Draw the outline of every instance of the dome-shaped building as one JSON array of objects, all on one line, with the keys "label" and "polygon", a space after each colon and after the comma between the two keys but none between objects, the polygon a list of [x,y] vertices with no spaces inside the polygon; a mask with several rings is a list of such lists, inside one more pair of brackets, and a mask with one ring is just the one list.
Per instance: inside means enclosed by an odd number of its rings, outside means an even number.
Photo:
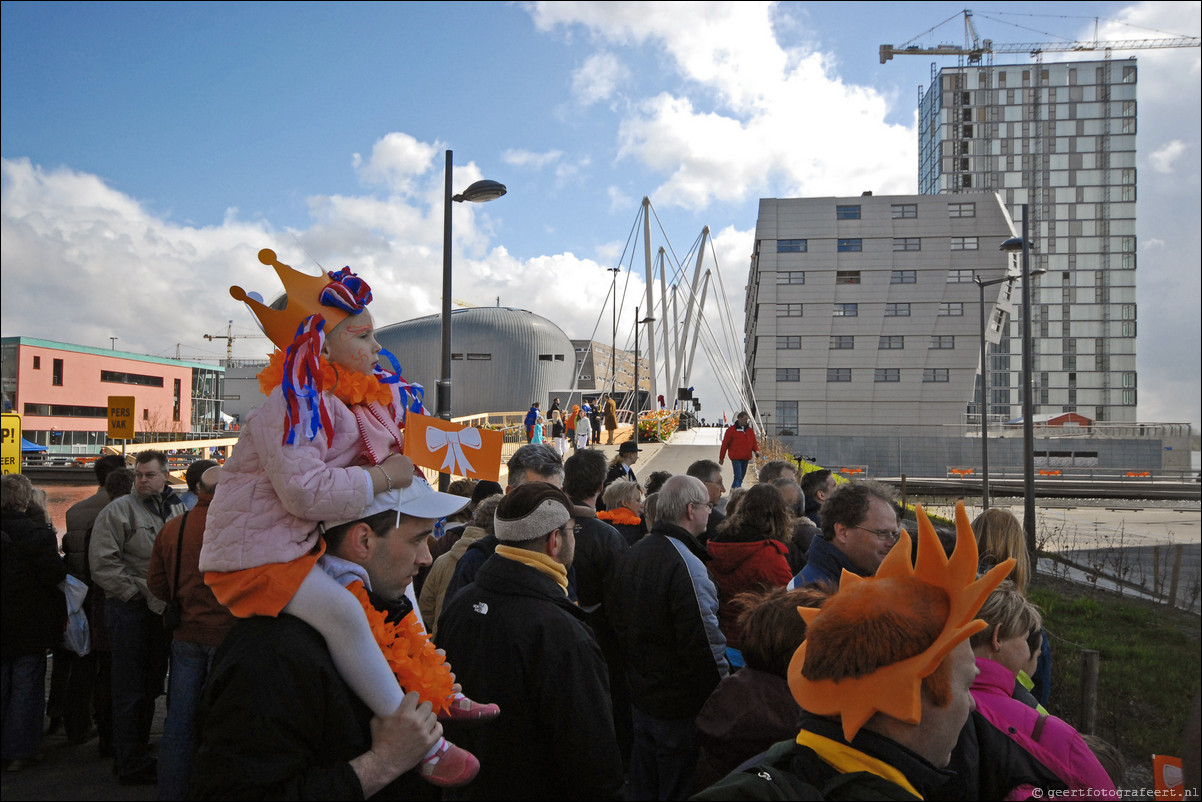
[{"label": "dome-shaped building", "polygon": [[[524,411],[536,400],[547,409],[550,394],[573,386],[574,352],[572,342],[558,326],[549,320],[526,310],[503,307],[476,307],[453,310],[451,318],[451,412],[453,417],[489,412]],[[425,406],[433,412],[437,407],[437,386],[441,362],[441,315],[431,315],[379,328],[376,333],[377,340],[400,361],[405,379],[425,387]]]}]

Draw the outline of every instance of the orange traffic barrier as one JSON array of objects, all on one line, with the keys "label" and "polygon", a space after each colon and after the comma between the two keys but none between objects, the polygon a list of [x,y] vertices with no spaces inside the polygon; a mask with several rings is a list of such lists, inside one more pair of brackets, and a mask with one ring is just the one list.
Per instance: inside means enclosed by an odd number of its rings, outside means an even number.
[{"label": "orange traffic barrier", "polygon": [[954,474],[959,476],[968,475],[972,475],[974,472],[974,470],[970,468],[966,469],[957,468],[949,469],[949,473]]},{"label": "orange traffic barrier", "polygon": [[1135,471],[1130,471],[1125,474],[1126,477],[1143,478],[1147,478],[1151,476],[1150,472],[1146,471],[1137,472]]},{"label": "orange traffic barrier", "polygon": [[1061,470],[1050,470],[1042,469],[1038,471],[1038,475],[1045,476],[1058,476],[1062,475]]},{"label": "orange traffic barrier", "polygon": [[859,474],[863,473],[863,469],[859,468],[840,468],[839,471],[840,473],[852,475]]}]

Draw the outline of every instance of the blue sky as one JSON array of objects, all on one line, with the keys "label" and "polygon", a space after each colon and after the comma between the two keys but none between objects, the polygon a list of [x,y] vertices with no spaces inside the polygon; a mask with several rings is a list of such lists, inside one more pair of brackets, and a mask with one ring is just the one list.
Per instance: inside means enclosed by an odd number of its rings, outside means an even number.
[{"label": "blue sky", "polygon": [[[2,92],[3,332],[87,344],[155,354],[223,356],[223,344],[203,340],[233,318],[235,331],[253,332],[253,323],[224,290],[232,282],[273,295],[275,289],[253,257],[269,246],[297,268],[352,266],[374,284],[376,320],[392,322],[438,311],[444,150],[454,149],[456,190],[483,176],[507,183],[509,194],[493,204],[455,206],[455,299],[519,306],[551,318],[572,337],[609,338],[608,268],[618,262],[645,194],[667,234],[653,236],[682,258],[708,224],[728,301],[741,337],[743,292],[759,197],[915,192],[917,93],[931,78],[928,56],[878,61],[879,44],[960,42],[964,29],[957,18],[925,37],[919,35],[961,11],[960,3],[166,3],[3,3]],[[1141,419],[1200,421],[1199,375],[1199,50],[1140,52],[1140,213],[1140,351]],[[1128,39],[1199,33],[1199,3],[1000,3],[975,15],[978,33],[1001,43],[1090,36],[1097,14],[1104,37]],[[706,364],[693,379],[709,410],[732,407],[720,372]],[[643,281],[632,274],[623,304],[618,346],[627,344]],[[262,343],[237,340],[235,356],[258,356]]]}]

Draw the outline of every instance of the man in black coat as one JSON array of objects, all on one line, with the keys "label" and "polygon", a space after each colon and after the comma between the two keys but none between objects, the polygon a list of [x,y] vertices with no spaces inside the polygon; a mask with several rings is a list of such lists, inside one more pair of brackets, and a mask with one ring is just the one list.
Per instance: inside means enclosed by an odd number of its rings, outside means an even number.
[{"label": "man in black coat", "polygon": [[606,665],[583,612],[567,598],[567,574],[575,553],[575,515],[584,515],[559,488],[544,482],[530,482],[512,490],[499,505],[494,528],[499,545],[468,586],[447,602],[438,624],[438,645],[445,650],[461,684],[473,694],[496,702],[504,712],[495,720],[468,728],[448,728],[448,736],[480,758],[481,771],[474,781],[456,792],[459,799],[513,800],[615,799],[624,779],[613,723]]}]

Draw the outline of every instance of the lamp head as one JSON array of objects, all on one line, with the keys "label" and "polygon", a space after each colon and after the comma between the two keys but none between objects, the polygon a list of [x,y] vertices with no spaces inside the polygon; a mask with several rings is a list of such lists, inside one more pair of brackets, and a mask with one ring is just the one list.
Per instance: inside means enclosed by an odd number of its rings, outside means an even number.
[{"label": "lamp head", "polygon": [[1012,237],[1007,239],[999,246],[999,250],[1006,252],[1020,252],[1023,247],[1023,239],[1020,237]]},{"label": "lamp head", "polygon": [[494,200],[506,194],[507,190],[506,185],[490,180],[480,180],[467,187],[462,194],[453,196],[452,200],[459,202],[467,201],[476,203]]}]

